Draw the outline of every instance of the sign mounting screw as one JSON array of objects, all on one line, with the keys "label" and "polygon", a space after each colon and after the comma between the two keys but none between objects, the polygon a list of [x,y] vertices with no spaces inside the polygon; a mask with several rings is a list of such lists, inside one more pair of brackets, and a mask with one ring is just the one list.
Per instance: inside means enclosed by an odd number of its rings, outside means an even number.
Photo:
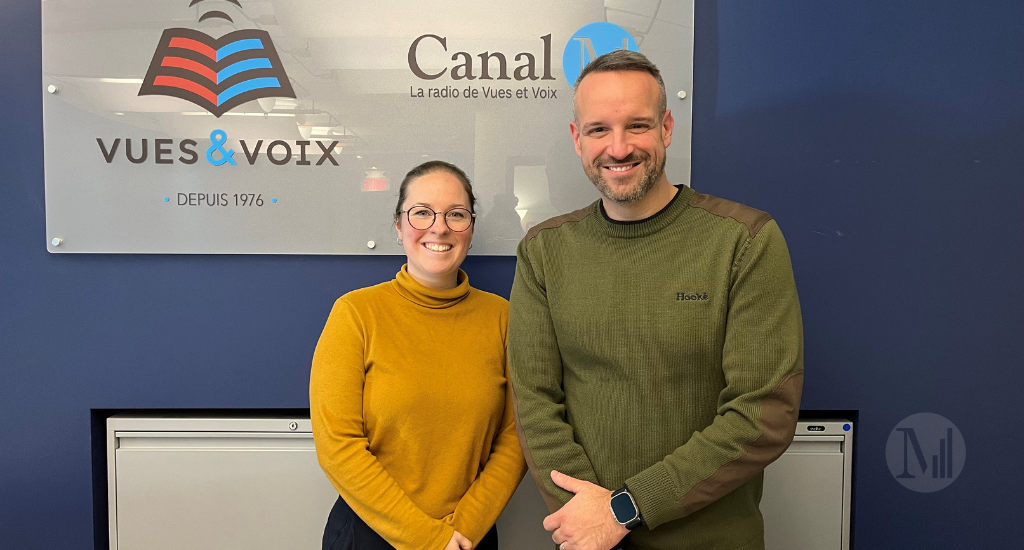
[{"label": "sign mounting screw", "polygon": [[56,94],[59,90],[59,88],[55,85],[52,84],[47,87],[47,91],[51,94]]},{"label": "sign mounting screw", "polygon": [[51,245],[57,247],[57,246],[61,246],[63,242],[64,241],[60,238],[54,237],[51,241]]},{"label": "sign mounting screw", "polygon": [[375,241],[370,240],[372,241],[368,241],[366,245],[368,249],[374,249],[376,245],[375,242]]}]

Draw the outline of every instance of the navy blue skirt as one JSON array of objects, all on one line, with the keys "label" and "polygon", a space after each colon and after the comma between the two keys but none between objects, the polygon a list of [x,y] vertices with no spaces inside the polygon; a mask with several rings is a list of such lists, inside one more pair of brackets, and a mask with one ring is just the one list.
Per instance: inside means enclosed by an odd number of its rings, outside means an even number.
[{"label": "navy blue skirt", "polygon": [[[322,550],[394,550],[394,547],[389,544],[360,518],[343,499],[339,496],[329,515],[322,542]],[[498,550],[498,540],[496,527],[492,527],[475,550]]]}]

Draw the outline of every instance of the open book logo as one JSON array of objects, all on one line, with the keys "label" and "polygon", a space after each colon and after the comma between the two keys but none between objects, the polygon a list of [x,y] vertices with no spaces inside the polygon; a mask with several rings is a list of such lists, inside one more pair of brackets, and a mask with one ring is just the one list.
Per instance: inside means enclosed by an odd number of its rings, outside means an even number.
[{"label": "open book logo", "polygon": [[296,97],[268,33],[264,30],[252,29],[235,31],[216,39],[200,31],[182,28],[172,28],[164,31],[138,95],[158,95],[176,97],[189,101],[205,109],[217,117],[243,103],[265,97]]}]

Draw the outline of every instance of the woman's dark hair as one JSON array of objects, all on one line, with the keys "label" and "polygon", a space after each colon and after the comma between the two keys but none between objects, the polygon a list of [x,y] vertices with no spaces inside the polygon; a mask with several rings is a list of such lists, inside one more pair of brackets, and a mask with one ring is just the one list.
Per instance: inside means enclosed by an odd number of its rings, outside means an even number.
[{"label": "woman's dark hair", "polygon": [[401,219],[401,215],[402,205],[405,201],[407,197],[407,189],[410,183],[421,177],[434,172],[447,172],[459,180],[467,194],[469,199],[469,210],[475,214],[475,206],[476,202],[471,183],[465,172],[453,164],[444,161],[436,160],[432,160],[421,164],[410,170],[400,184],[398,202],[395,209],[395,220],[397,224]]}]

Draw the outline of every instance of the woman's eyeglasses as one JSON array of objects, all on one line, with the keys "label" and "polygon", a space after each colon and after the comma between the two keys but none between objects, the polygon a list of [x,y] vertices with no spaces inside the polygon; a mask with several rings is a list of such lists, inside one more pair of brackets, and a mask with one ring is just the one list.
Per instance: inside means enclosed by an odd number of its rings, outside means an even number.
[{"label": "woman's eyeglasses", "polygon": [[[427,230],[435,223],[436,217],[439,213],[426,206],[415,206],[400,212],[405,214],[411,227],[418,230]],[[443,213],[444,222],[449,229],[454,232],[462,232],[466,230],[474,223],[475,215],[469,210],[462,207],[455,207]]]}]

